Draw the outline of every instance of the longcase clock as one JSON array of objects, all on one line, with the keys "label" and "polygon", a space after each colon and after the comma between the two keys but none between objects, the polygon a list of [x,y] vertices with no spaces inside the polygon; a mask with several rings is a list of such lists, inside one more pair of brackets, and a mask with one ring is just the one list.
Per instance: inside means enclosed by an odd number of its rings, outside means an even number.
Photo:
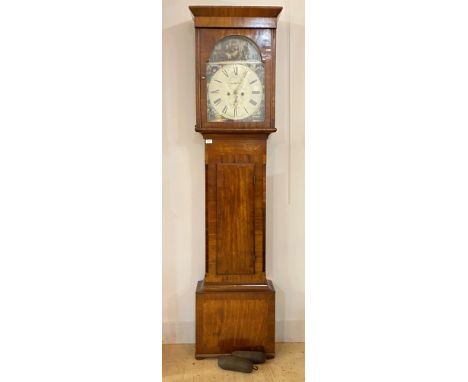
[{"label": "longcase clock", "polygon": [[221,355],[237,350],[263,350],[272,358],[275,351],[275,291],[272,282],[265,277],[265,220],[267,139],[270,133],[275,132],[275,40],[277,19],[282,7],[190,6],[196,29],[196,131],[202,134],[205,140],[206,259],[204,280],[199,281],[196,290],[196,357],[201,358]]}]

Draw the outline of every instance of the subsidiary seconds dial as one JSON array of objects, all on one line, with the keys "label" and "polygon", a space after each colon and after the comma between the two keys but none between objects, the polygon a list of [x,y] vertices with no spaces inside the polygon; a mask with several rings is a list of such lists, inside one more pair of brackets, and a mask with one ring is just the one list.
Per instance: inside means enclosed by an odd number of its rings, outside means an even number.
[{"label": "subsidiary seconds dial", "polygon": [[222,66],[212,77],[208,85],[208,100],[217,113],[225,118],[233,120],[241,120],[249,117],[255,113],[259,108],[263,98],[263,88],[260,80],[257,74],[247,66],[242,64],[227,64]]}]

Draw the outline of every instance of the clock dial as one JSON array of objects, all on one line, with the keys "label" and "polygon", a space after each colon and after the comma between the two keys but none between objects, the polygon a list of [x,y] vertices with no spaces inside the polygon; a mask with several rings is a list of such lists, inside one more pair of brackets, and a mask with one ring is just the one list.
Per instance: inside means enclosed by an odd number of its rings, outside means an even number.
[{"label": "clock dial", "polygon": [[257,73],[248,66],[242,63],[231,63],[222,66],[213,74],[208,84],[208,101],[217,114],[227,119],[234,120],[240,120],[248,118],[255,114],[259,109],[263,100],[263,86]]},{"label": "clock dial", "polygon": [[260,52],[256,44],[250,39],[244,36],[232,35],[219,39],[213,48],[206,66],[207,122],[225,122],[229,121],[242,122],[263,122],[265,110],[265,96],[264,91],[265,69]]}]

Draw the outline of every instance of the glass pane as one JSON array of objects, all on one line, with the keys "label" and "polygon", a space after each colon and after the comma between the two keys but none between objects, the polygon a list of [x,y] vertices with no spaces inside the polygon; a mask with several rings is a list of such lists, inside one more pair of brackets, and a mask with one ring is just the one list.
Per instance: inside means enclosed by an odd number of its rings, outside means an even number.
[{"label": "glass pane", "polygon": [[263,122],[265,109],[264,84],[265,70],[258,47],[248,38],[241,36],[230,36],[220,40],[215,46],[206,65],[207,93],[207,117],[209,122],[241,121],[246,122]]},{"label": "glass pane", "polygon": [[248,38],[241,36],[229,36],[220,40],[214,47],[209,60],[211,62],[234,61],[254,61],[261,62],[261,56],[255,44]]}]

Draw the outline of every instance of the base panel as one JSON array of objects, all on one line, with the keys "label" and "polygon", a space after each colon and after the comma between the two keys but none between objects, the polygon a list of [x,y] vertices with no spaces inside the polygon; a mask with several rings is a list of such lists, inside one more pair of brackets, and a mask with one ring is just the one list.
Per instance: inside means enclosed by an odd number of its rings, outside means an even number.
[{"label": "base panel", "polygon": [[[230,353],[221,353],[219,354],[196,354],[195,357],[198,360],[202,360],[208,358],[216,358],[220,356],[226,355],[230,355]],[[271,359],[275,357],[275,353],[265,353],[267,359]]]},{"label": "base panel", "polygon": [[237,285],[215,286],[206,284],[202,281],[198,281],[196,295],[196,358],[198,359],[228,354],[237,350],[243,350],[264,351],[270,359],[275,355],[275,291],[272,283],[269,279],[266,284],[253,286],[249,285]]}]

